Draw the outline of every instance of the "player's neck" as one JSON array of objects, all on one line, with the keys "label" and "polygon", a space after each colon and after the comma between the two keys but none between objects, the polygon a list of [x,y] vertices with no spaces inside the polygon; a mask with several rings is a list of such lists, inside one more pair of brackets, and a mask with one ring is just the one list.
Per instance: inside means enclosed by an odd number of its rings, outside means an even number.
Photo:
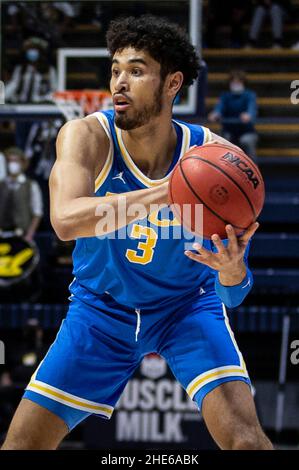
[{"label": "player's neck", "polygon": [[177,135],[170,116],[164,116],[152,120],[150,123],[137,129],[130,131],[122,131],[122,137],[127,150],[137,166],[146,176],[152,179],[159,179],[164,177],[172,161],[177,141]]}]

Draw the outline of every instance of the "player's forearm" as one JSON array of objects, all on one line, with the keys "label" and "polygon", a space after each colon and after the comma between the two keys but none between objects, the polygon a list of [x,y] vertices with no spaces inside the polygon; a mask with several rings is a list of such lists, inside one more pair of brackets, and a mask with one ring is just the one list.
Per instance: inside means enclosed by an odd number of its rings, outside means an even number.
[{"label": "player's forearm", "polygon": [[102,197],[80,197],[68,202],[64,209],[61,205],[56,210],[52,210],[51,217],[52,224],[59,238],[65,241],[83,237],[88,237],[101,236],[116,231],[134,221],[146,217],[151,209],[151,205],[157,204],[158,205],[167,203],[167,183],[154,188],[146,189],[108,196]]}]

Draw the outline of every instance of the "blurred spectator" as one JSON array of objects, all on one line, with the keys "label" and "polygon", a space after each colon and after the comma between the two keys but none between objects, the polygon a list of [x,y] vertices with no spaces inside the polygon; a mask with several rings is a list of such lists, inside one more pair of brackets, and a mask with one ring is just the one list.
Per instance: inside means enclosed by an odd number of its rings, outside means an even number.
[{"label": "blurred spectator", "polygon": [[11,386],[13,382],[9,371],[4,371],[0,376],[0,387],[4,387]]},{"label": "blurred spectator", "polygon": [[254,127],[257,111],[256,96],[254,92],[246,88],[246,76],[244,72],[236,70],[231,72],[229,79],[229,85],[230,91],[223,93],[213,111],[209,113],[208,118],[211,122],[222,121],[222,131],[223,137],[235,144],[240,146],[244,150],[246,154],[253,158],[256,158],[256,151],[257,135]]},{"label": "blurred spectator", "polygon": [[250,17],[252,0],[228,0],[225,2],[219,2],[219,0],[209,0],[208,5],[208,16],[206,36],[207,47],[223,47],[223,43],[219,41],[219,28],[225,25],[229,25],[231,29],[230,34],[230,44],[227,46],[236,47],[242,47],[244,44],[244,38],[243,25],[247,18]]},{"label": "blurred spectator", "polygon": [[17,28],[17,16],[20,11],[20,8],[21,2],[10,2],[10,3],[6,5],[7,12],[6,12],[11,21],[11,23],[16,23],[15,25]]},{"label": "blurred spectator", "polygon": [[25,155],[18,147],[11,147],[5,151],[7,166],[7,175],[5,179],[0,182],[0,230],[5,231],[14,231],[18,229],[22,231],[25,239],[30,242],[34,237],[36,231],[40,223],[43,213],[43,207],[41,191],[37,182],[26,177],[25,172],[27,165]]},{"label": "blurred spectator", "polygon": [[257,0],[255,9],[253,15],[249,35],[249,47],[256,46],[264,19],[267,15],[271,17],[272,30],[273,44],[273,48],[281,48],[283,43],[283,20],[286,13],[290,9],[290,4],[289,0]]},{"label": "blurred spectator", "polygon": [[48,341],[45,338],[44,331],[41,326],[38,319],[34,318],[29,318],[20,336],[16,332],[10,342],[10,352],[7,364],[0,372],[0,441],[2,441],[10,423],[15,410],[19,403],[24,391],[24,387],[28,384],[32,375],[45,355],[49,347]]},{"label": "blurred spectator", "polygon": [[64,121],[57,119],[54,120],[40,121],[32,123],[28,131],[24,147],[24,152],[29,162],[28,174],[37,180],[43,194],[44,208],[44,215],[42,223],[42,230],[52,230],[50,219],[49,209],[50,205],[49,200],[49,188],[48,181],[50,173],[56,158],[56,150],[55,145],[58,132]]},{"label": "blurred spectator", "polygon": [[62,1],[58,2],[53,1],[55,2],[50,2],[44,3],[40,6],[43,8],[52,8],[52,9],[62,13],[66,19],[70,20],[77,17],[79,15],[80,9],[80,2],[67,2]]},{"label": "blurred spectator", "polygon": [[40,103],[49,100],[51,93],[57,89],[56,69],[49,64],[47,55],[48,45],[47,41],[37,37],[31,37],[24,42],[22,48],[22,55],[19,63],[15,66],[10,80],[6,85],[5,94],[7,102],[22,104],[23,103]]},{"label": "blurred spectator", "polygon": [[100,2],[97,2],[94,8],[93,17],[93,18],[91,21],[93,25],[97,26],[101,29],[102,29],[103,23],[102,19],[103,17],[103,4],[102,6]]},{"label": "blurred spectator", "polygon": [[24,2],[9,2],[9,4],[4,4],[6,18],[13,32],[18,36],[19,40],[37,34],[44,37],[54,45],[58,46],[61,41],[61,37],[67,28],[72,26],[75,20],[80,13],[81,7],[81,2]]},{"label": "blurred spectator", "polygon": [[56,149],[55,147],[57,135],[59,130],[63,125],[63,121],[59,119],[54,120],[39,121],[32,124],[28,133],[25,145],[24,151],[26,158],[30,160],[30,174],[46,180],[48,184],[48,181],[51,170],[56,158]]},{"label": "blurred spectator", "polygon": [[52,29],[54,33],[53,39],[61,39],[66,30],[74,25],[74,21],[78,16],[80,12],[81,6],[79,2],[45,2],[40,5],[42,17],[44,21],[45,20],[51,23]]},{"label": "blurred spectator", "polygon": [[47,348],[44,343],[44,333],[42,328],[39,323],[38,319],[34,318],[29,318],[23,332],[23,339],[14,353],[12,358],[15,365],[11,372],[14,383],[25,384],[29,382],[30,378],[45,355]]},{"label": "blurred spectator", "polygon": [[[20,63],[14,67],[11,78],[6,85],[5,94],[7,102],[20,104],[35,103],[35,104],[46,102],[51,98],[51,93],[57,89],[57,80],[55,68],[49,64],[48,55],[48,42],[38,37],[31,37],[24,42],[22,48],[22,55],[20,59]],[[16,121],[16,136],[15,141],[17,146],[23,149],[32,121]]]},{"label": "blurred spectator", "polygon": [[0,181],[2,181],[6,176],[6,166],[5,157],[3,153],[1,151],[0,153]]},{"label": "blurred spectator", "polygon": [[21,10],[20,5],[23,3],[17,2],[8,2],[2,6],[4,15],[5,15],[6,21],[6,25],[10,27],[13,33],[17,36],[17,37],[19,41],[22,37],[23,32],[21,14]]},{"label": "blurred spectator", "polygon": [[11,376],[9,370],[4,370],[0,375],[0,439],[1,441],[7,430],[15,410],[15,404],[11,398],[13,394],[13,384]]},{"label": "blurred spectator", "polygon": [[248,15],[251,10],[251,0],[231,0],[231,12],[230,10],[231,19],[229,23],[231,26],[231,47],[240,47],[244,46],[244,33],[243,26],[246,19]]}]

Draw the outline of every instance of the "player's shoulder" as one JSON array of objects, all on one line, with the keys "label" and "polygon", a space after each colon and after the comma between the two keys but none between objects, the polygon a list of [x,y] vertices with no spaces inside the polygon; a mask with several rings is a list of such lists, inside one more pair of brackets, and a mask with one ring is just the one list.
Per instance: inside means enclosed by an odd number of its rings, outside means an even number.
[{"label": "player's shoulder", "polygon": [[110,144],[109,138],[104,129],[100,124],[96,117],[96,116],[91,115],[80,119],[76,119],[66,122],[57,135],[56,148],[57,160],[67,160],[71,159],[74,162],[80,162],[95,169],[96,175],[100,172],[109,154]]},{"label": "player's shoulder", "polygon": [[100,124],[96,116],[90,115],[83,118],[75,119],[68,121],[64,124],[60,130],[60,134],[72,134],[86,137],[89,136],[94,135],[100,138],[106,136],[106,134],[103,128]]},{"label": "player's shoulder", "polygon": [[109,146],[109,139],[103,127],[100,123],[96,116],[90,115],[83,118],[68,121],[63,125],[59,131],[57,138],[57,144],[68,142],[75,146],[79,142],[81,147],[89,147],[96,144],[99,146],[104,147]]},{"label": "player's shoulder", "polygon": [[176,121],[182,124],[188,128],[191,134],[191,144],[201,145],[208,142],[212,140],[212,134],[209,128],[208,128],[204,126],[199,123],[191,123],[183,121]]}]

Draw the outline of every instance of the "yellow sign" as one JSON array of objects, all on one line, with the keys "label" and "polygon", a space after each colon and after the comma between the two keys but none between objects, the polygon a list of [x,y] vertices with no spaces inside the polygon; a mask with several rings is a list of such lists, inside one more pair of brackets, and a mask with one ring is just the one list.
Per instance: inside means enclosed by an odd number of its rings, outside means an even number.
[{"label": "yellow sign", "polygon": [[32,248],[25,248],[13,255],[9,255],[12,247],[9,243],[0,243],[0,277],[15,277],[19,276],[23,274],[22,266],[35,254]]}]

